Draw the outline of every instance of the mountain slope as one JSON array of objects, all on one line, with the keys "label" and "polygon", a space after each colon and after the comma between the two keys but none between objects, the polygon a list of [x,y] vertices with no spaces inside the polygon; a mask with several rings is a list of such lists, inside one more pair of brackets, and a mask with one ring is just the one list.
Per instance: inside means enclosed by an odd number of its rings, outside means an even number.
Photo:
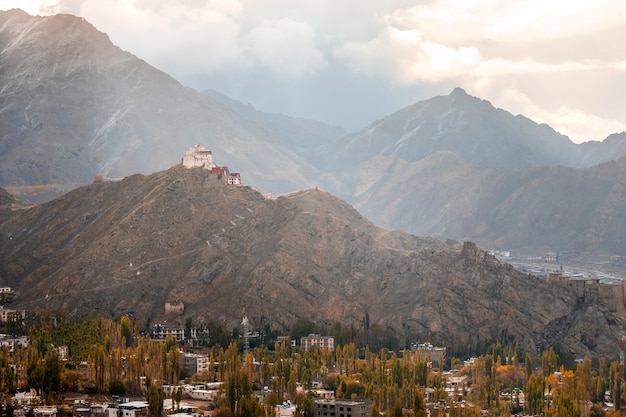
[{"label": "mountain slope", "polygon": [[386,156],[410,162],[416,162],[434,153],[444,151],[454,152],[467,162],[480,167],[500,167],[512,169],[526,169],[541,166],[561,165],[575,167],[587,167],[626,155],[626,138],[616,137],[611,146],[600,143],[593,145],[577,145],[548,126],[538,124],[523,116],[514,116],[505,110],[497,109],[489,102],[469,95],[462,89],[457,88],[447,96],[440,96],[414,104],[373,123],[365,129],[324,148],[317,157],[323,162],[322,167],[333,171],[345,172],[377,156]]},{"label": "mountain slope", "polygon": [[[146,326],[164,317],[164,303],[179,300],[185,303],[185,315],[195,322],[216,321],[233,327],[245,313],[253,320],[263,317],[279,328],[287,328],[300,316],[330,327],[334,322],[360,327],[367,311],[371,323],[393,331],[403,343],[426,338],[461,350],[493,341],[519,344],[520,348],[535,354],[547,343],[558,343],[578,354],[612,354],[623,319],[596,305],[578,306],[572,292],[519,272],[472,246],[378,229],[347,204],[322,191],[313,189],[270,200],[248,187],[227,186],[202,170],[176,167],[147,176],[135,175],[118,182],[101,182],[78,188],[58,199],[23,211],[0,225],[0,283],[17,289],[16,308],[62,310],[72,318],[91,313],[114,317],[132,311]],[[584,338],[580,329],[592,325],[597,336],[593,344]]]},{"label": "mountain slope", "polygon": [[311,154],[318,148],[335,142],[346,134],[342,127],[330,126],[318,121],[287,116],[281,114],[269,113],[256,110],[252,105],[231,99],[215,90],[209,90],[203,92],[221,104],[235,112],[244,119],[261,127],[271,133],[272,138],[291,149],[312,163],[314,158]]},{"label": "mountain slope", "polygon": [[315,170],[288,148],[278,143],[268,146],[269,133],[249,123],[210,98],[191,89],[182,87],[178,82],[130,54],[114,46],[105,34],[99,32],[83,19],[68,15],[33,17],[19,10],[0,12],[0,83],[3,87],[0,96],[0,184],[20,198],[26,190],[17,186],[49,184],[65,193],[68,184],[74,186],[91,182],[97,174],[115,178],[137,173],[150,173],[177,164],[187,147],[202,143],[214,152],[216,161],[242,174],[243,181],[267,192],[280,193],[312,186]]},{"label": "mountain slope", "polygon": [[471,165],[452,152],[439,152],[417,162],[408,162],[388,157],[380,157],[363,164],[339,181],[334,174],[326,176],[326,182],[336,181],[330,187],[336,190],[338,195],[352,201],[355,207],[367,217],[383,227],[400,229],[414,234],[473,241],[490,248],[506,248],[529,254],[550,251],[565,253],[574,252],[590,255],[620,255],[626,253],[626,225],[622,220],[622,214],[626,209],[626,157],[589,168],[541,167],[522,171],[499,168],[482,168]]}]

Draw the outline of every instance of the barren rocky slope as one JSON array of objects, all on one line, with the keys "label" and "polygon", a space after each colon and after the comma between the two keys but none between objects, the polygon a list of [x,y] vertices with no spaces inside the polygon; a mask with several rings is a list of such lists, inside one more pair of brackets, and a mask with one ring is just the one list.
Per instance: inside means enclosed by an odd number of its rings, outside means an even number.
[{"label": "barren rocky slope", "polygon": [[227,186],[203,170],[176,167],[147,176],[135,175],[118,182],[101,182],[81,187],[54,201],[28,209],[0,225],[0,283],[17,289],[16,308],[62,310],[74,317],[92,313],[114,318],[131,311],[146,325],[164,318],[164,303],[179,300],[185,303],[184,317],[192,317],[195,323],[214,320],[232,327],[246,314],[254,321],[263,316],[276,327],[286,329],[300,316],[324,325],[339,323],[361,327],[367,311],[371,323],[395,331],[402,343],[426,339],[455,348],[471,347],[492,341],[518,343],[521,349],[534,353],[554,342],[578,355],[591,354],[613,355],[623,320],[598,305],[579,306],[569,291],[516,271],[472,245],[447,242],[379,229],[356,212],[352,207],[325,192],[313,189],[270,200],[248,187]]}]

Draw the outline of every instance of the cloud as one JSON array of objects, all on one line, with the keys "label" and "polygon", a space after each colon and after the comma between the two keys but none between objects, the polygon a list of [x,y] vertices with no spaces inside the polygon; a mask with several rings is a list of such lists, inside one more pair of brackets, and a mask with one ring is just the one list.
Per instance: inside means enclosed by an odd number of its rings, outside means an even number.
[{"label": "cloud", "polygon": [[[314,117],[310,103],[345,102],[346,112],[358,106],[360,113],[383,118],[379,94],[384,93],[388,106],[397,99],[397,109],[411,97],[414,101],[429,98],[433,91],[444,93],[457,85],[512,112],[519,112],[569,133],[575,140],[600,139],[611,133],[608,129],[623,129],[626,118],[620,111],[626,103],[614,86],[626,83],[626,52],[618,41],[626,36],[626,3],[613,0],[571,0],[566,5],[555,0],[390,0],[386,1],[364,0],[358,3],[323,0],[138,0],[5,0],[31,11],[38,4],[40,13],[71,13],[83,17],[108,34],[114,43],[197,89],[209,88],[240,93],[236,98],[252,102],[267,102],[268,97],[291,97],[284,102],[285,114]],[[372,96],[369,110],[365,112],[365,88]],[[341,98],[337,97],[336,80],[341,80]],[[277,93],[278,88],[290,89],[286,94]],[[372,120],[361,120],[361,127]],[[335,112],[334,124],[341,116]]]},{"label": "cloud", "polygon": [[246,39],[250,54],[258,61],[263,68],[280,77],[285,77],[291,79],[301,79],[318,72],[327,65],[323,52],[318,49],[315,44],[315,29],[308,24],[287,19],[281,19],[273,21],[267,21],[251,30]]},{"label": "cloud", "polygon": [[[594,1],[574,0],[565,7],[556,1],[515,0],[504,2],[493,0],[436,0],[431,2],[392,10],[380,17],[380,30],[368,39],[349,41],[335,47],[334,56],[352,72],[373,78],[383,77],[394,83],[408,87],[434,83],[452,82],[507,109],[521,108],[526,116],[550,124],[576,141],[600,139],[616,129],[623,130],[626,124],[615,119],[598,115],[607,110],[603,104],[588,99],[589,91],[580,94],[578,85],[582,80],[602,86],[606,71],[626,71],[626,56],[624,51],[609,47],[615,40],[626,36],[626,26],[623,19],[626,14],[626,4],[607,0]],[[517,91],[529,78],[544,88],[540,89],[531,88],[520,102],[520,94],[503,95],[502,91]],[[547,106],[558,91],[562,93],[560,106]],[[563,79],[570,82],[569,89],[563,87]],[[584,93],[587,101],[580,100]],[[555,75],[563,78],[555,81]]]},{"label": "cloud", "polygon": [[575,143],[579,143],[589,140],[602,140],[612,133],[626,131],[626,124],[610,117],[604,117],[589,113],[579,108],[562,105],[552,109],[538,106],[529,96],[516,87],[499,83],[494,84],[484,84],[476,88],[472,93],[482,97],[491,96],[494,104],[515,114],[522,114],[538,123],[546,123],[557,131],[567,136]]},{"label": "cloud", "polygon": [[213,1],[191,1],[184,2],[154,1],[146,2],[138,1],[108,0],[107,7],[102,7],[101,0],[87,0],[82,2],[77,14],[89,17],[90,23],[109,34],[113,42],[134,53],[141,53],[141,58],[171,74],[179,74],[187,72],[209,72],[226,67],[243,70],[252,65],[239,44],[240,28],[239,19],[244,8],[237,2]]}]

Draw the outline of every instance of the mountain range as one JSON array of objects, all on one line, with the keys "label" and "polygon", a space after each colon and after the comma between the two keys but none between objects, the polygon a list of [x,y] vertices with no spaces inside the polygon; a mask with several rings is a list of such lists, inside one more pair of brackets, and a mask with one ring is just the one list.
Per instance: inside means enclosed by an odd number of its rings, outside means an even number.
[{"label": "mountain range", "polygon": [[[397,335],[402,343],[426,339],[458,349],[473,348],[492,342],[515,344],[534,355],[553,343],[577,355],[613,355],[626,318],[598,304],[581,304],[570,291],[517,271],[477,247],[513,249],[525,253],[555,251],[599,256],[626,255],[625,195],[626,133],[612,135],[603,141],[577,145],[549,127],[498,108],[459,89],[400,110],[354,133],[315,121],[267,113],[213,91],[196,92],[112,44],[108,38],[83,19],[68,15],[33,17],[19,10],[0,12],[0,184],[0,218],[0,284],[16,289],[15,308],[61,310],[73,318],[95,313],[110,317],[132,314],[148,326],[162,319],[177,321],[190,316],[196,323],[215,321],[233,327],[247,314],[253,321],[268,320],[283,331],[303,316],[322,325],[363,325],[366,315],[374,326]],[[184,168],[179,164],[186,149],[197,143],[212,149],[214,162],[241,173],[245,187],[228,186],[205,170]],[[164,313],[165,303],[184,302],[184,316],[171,317]]]},{"label": "mountain range", "polygon": [[603,141],[575,144],[548,126],[495,107],[461,89],[403,108],[355,133],[314,121],[263,112],[213,91],[198,93],[112,44],[108,38],[83,19],[68,15],[33,17],[19,10],[0,12],[0,81],[3,86],[0,96],[0,185],[22,201],[41,202],[55,198],[78,186],[90,183],[96,175],[117,179],[137,173],[148,174],[176,165],[188,147],[199,143],[209,148],[221,163],[242,174],[243,182],[263,192],[278,195],[318,186],[351,204],[378,225],[415,234],[474,241],[487,248],[506,248],[520,253],[571,252],[602,256],[626,254],[621,216],[626,206],[623,190],[623,157],[626,153],[626,133],[613,134]]},{"label": "mountain range", "polygon": [[[467,352],[498,342],[536,355],[552,344],[575,355],[613,356],[626,318],[598,304],[581,304],[570,290],[516,270],[468,242],[442,241],[378,228],[346,203],[316,188],[269,200],[250,187],[228,185],[207,170],[178,166],[146,176],[137,174],[118,181],[104,181],[82,186],[53,201],[17,211],[0,225],[0,277],[3,283],[17,292],[11,308],[62,311],[70,318],[96,314],[115,318],[129,313],[147,328],[156,322],[183,323],[188,317],[197,325],[213,321],[233,328],[247,315],[254,326],[263,321],[279,331],[287,331],[298,318],[306,318],[328,329],[336,323],[363,330],[367,318],[369,327],[395,334],[402,347],[410,342],[428,340],[446,345],[454,351]],[[165,303],[184,303],[183,315],[165,314]]]},{"label": "mountain range", "polygon": [[45,201],[79,185],[90,183],[96,175],[115,178],[165,169],[179,162],[187,148],[196,144],[209,145],[224,164],[242,172],[247,182],[265,191],[274,193],[312,186],[313,169],[296,154],[257,126],[251,126],[235,113],[205,95],[184,87],[171,77],[112,44],[107,36],[83,19],[68,15],[34,17],[16,9],[0,13],[0,82],[3,87],[0,96],[0,184],[21,199]]}]

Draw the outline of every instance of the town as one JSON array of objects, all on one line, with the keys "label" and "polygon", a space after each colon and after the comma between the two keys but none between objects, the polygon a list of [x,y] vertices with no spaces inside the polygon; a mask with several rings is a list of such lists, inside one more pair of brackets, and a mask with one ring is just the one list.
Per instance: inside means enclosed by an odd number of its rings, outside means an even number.
[{"label": "town", "polygon": [[30,335],[2,335],[0,388],[3,392],[3,415],[99,417],[143,417],[167,414],[179,417],[204,415],[223,416],[327,417],[530,415],[561,416],[618,415],[624,406],[624,362],[602,358],[571,358],[551,346],[538,359],[511,346],[493,344],[481,355],[464,359],[453,357],[445,347],[418,341],[396,352],[383,347],[377,352],[370,351],[369,346],[359,346],[340,332],[343,344],[335,344],[335,337],[314,333],[298,336],[284,335],[263,343],[259,342],[261,331],[252,328],[245,316],[239,329],[233,329],[229,345],[197,346],[198,330],[192,327],[174,331],[163,325],[155,325],[151,334],[142,334],[137,323],[126,315],[117,321],[92,317],[76,322],[66,320],[59,316],[4,313],[3,327]]}]

